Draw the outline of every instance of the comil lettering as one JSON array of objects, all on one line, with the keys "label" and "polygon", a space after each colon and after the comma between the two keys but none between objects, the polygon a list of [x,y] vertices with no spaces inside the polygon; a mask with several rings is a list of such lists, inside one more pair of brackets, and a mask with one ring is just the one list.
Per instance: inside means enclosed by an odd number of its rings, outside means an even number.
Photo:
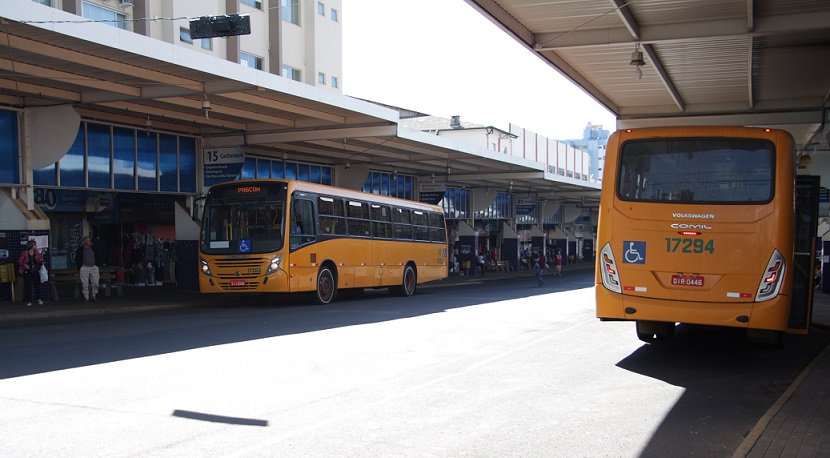
[{"label": "comil lettering", "polygon": [[702,229],[711,230],[713,229],[709,226],[705,224],[691,224],[675,223],[671,225],[671,228],[676,229]]}]

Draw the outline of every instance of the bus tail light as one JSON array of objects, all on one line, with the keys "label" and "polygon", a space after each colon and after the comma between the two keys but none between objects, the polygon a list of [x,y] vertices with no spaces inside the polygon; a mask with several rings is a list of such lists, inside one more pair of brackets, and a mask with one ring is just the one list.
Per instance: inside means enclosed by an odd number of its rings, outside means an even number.
[{"label": "bus tail light", "polygon": [[756,301],[765,301],[773,299],[779,294],[782,283],[784,279],[784,275],[786,266],[785,259],[778,250],[774,250],[762,277],[756,296]]},{"label": "bus tail light", "polygon": [[269,275],[277,271],[279,268],[280,263],[281,259],[281,255],[278,255],[271,260],[268,267],[266,271],[266,275]]},{"label": "bus tail light", "polygon": [[611,291],[618,293],[622,293],[621,285],[617,268],[610,244],[606,243],[602,249],[599,257],[601,274],[604,287]]},{"label": "bus tail light", "polygon": [[208,264],[205,260],[200,258],[200,268],[202,273],[206,275],[210,276],[212,275]]}]

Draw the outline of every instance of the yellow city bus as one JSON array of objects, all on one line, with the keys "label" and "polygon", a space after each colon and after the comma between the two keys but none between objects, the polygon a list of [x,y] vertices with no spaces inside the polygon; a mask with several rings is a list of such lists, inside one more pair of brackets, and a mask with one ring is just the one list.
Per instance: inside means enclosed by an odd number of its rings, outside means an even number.
[{"label": "yellow city bus", "polygon": [[597,235],[598,254],[595,281],[597,317],[603,320],[636,321],[637,336],[645,342],[671,340],[677,323],[744,328],[751,337],[778,342],[788,327],[793,282],[795,145],[790,134],[781,130],[739,127],[662,127],[616,131],[608,140]]},{"label": "yellow city bus", "polygon": [[338,290],[388,287],[391,292],[406,296],[414,295],[418,284],[448,277],[447,240],[443,210],[438,206],[299,181],[270,179],[235,181],[211,186],[205,199],[199,250],[199,284],[203,293],[248,292],[315,292],[317,303],[326,304],[336,299]]}]

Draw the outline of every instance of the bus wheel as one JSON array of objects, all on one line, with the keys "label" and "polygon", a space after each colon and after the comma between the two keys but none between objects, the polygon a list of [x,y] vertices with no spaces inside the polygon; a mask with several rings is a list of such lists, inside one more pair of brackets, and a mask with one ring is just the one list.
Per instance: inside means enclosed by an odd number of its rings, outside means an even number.
[{"label": "bus wheel", "polygon": [[638,338],[642,341],[648,343],[657,343],[666,344],[670,343],[673,338],[675,330],[675,323],[671,322],[641,321],[636,321],[636,330]]},{"label": "bus wheel", "polygon": [[412,265],[407,265],[404,269],[401,286],[391,288],[392,292],[397,295],[406,297],[411,296],[416,292],[417,284],[417,275]]},{"label": "bus wheel", "polygon": [[336,289],[333,272],[328,267],[324,266],[318,271],[316,297],[317,303],[323,305],[328,304],[334,300],[336,295]]}]

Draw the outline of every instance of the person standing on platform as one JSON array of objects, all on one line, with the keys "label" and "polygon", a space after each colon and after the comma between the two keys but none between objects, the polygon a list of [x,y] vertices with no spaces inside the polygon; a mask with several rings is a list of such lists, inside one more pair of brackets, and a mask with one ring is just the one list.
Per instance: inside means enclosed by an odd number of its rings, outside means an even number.
[{"label": "person standing on platform", "polygon": [[546,262],[544,253],[540,252],[536,265],[535,270],[536,268],[536,277],[539,288],[546,282],[542,278],[543,271],[546,267]]},{"label": "person standing on platform", "polygon": [[26,244],[26,249],[22,252],[18,262],[18,272],[23,276],[24,282],[24,297],[27,302],[25,306],[31,306],[35,299],[40,305],[44,304],[41,298],[41,284],[39,270],[43,262],[34,240],[29,240]]},{"label": "person standing on platform", "polygon": [[97,301],[97,295],[99,287],[100,275],[99,269],[97,265],[96,254],[92,247],[91,237],[87,236],[83,240],[83,245],[76,250],[75,261],[80,273],[81,289],[84,298],[84,302]]},{"label": "person standing on platform", "polygon": [[562,269],[563,259],[561,253],[561,251],[557,249],[555,259],[556,270],[556,274],[560,276],[562,275]]}]

